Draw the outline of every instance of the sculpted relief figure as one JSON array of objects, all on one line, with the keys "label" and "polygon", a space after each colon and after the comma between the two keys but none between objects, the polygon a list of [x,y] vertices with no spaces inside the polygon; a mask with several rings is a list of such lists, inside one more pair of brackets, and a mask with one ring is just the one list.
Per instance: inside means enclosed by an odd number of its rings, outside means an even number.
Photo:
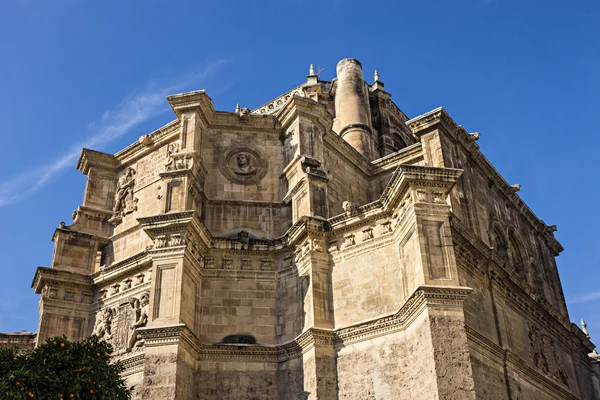
[{"label": "sculpted relief figure", "polygon": [[130,328],[133,332],[130,338],[127,350],[128,351],[142,347],[144,343],[143,339],[138,338],[137,332],[137,328],[146,326],[148,320],[149,294],[145,293],[141,295],[139,300],[134,298],[131,302],[131,306],[134,310],[135,320],[130,326]]},{"label": "sculpted relief figure", "polygon": [[252,165],[251,162],[250,157],[247,153],[243,152],[241,152],[236,155],[237,167],[237,173],[246,174],[252,173],[255,169]]},{"label": "sculpted relief figure", "polygon": [[137,210],[137,199],[133,197],[135,178],[136,171],[130,167],[126,170],[125,174],[120,177],[117,184],[117,189],[115,195],[115,203],[113,209],[113,215],[109,221],[115,225],[119,224],[125,215]]},{"label": "sculpted relief figure", "polygon": [[167,147],[167,161],[165,165],[167,169],[167,171],[170,171],[178,168],[176,166],[175,163],[175,154],[179,153],[179,144],[175,143],[170,143]]},{"label": "sculpted relief figure", "polygon": [[93,334],[98,336],[102,338],[107,341],[110,341],[112,338],[112,325],[113,313],[110,308],[106,308],[103,312],[98,312],[94,329],[93,330]]}]

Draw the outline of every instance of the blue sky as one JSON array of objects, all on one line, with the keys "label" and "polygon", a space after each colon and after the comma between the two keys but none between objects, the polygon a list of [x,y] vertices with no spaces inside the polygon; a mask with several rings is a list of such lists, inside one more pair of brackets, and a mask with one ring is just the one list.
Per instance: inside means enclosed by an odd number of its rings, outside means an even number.
[{"label": "blue sky", "polygon": [[599,215],[594,204],[600,198],[598,158],[599,139],[597,124],[600,85],[599,2],[472,0],[401,2],[397,1],[298,1],[226,2],[106,1],[97,2],[17,0],[0,4],[0,136],[3,152],[0,171],[0,331],[37,330],[37,297],[29,287],[37,265],[49,266],[53,248],[51,236],[61,220],[70,223],[71,212],[81,203],[86,178],[74,168],[82,146],[113,153],[175,118],[164,99],[165,95],[205,88],[219,110],[234,110],[236,103],[253,108],[304,81],[310,62],[323,69],[322,78],[332,79],[337,61],[348,56],[361,60],[367,80],[377,68],[388,92],[410,118],[442,105],[468,131],[481,131],[480,148],[509,183],[521,183],[520,195],[540,218],[559,227],[556,236],[566,249],[557,260],[572,321],[586,318],[592,336],[600,343],[600,290]]}]

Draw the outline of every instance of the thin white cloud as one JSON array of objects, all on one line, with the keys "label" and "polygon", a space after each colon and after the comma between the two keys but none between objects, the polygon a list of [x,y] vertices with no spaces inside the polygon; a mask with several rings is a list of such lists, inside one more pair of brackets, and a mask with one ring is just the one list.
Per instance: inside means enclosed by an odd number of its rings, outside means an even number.
[{"label": "thin white cloud", "polygon": [[600,300],[600,291],[595,291],[597,292],[592,292],[576,296],[568,299],[568,303],[573,304],[577,304],[591,302],[593,301]]},{"label": "thin white cloud", "polygon": [[112,109],[106,110],[98,121],[90,123],[88,127],[93,133],[85,140],[74,145],[60,157],[47,164],[20,173],[7,181],[0,183],[0,207],[12,204],[35,193],[59,173],[75,164],[80,154],[82,148],[93,148],[100,149],[110,142],[122,137],[134,127],[146,121],[151,118],[169,110],[164,96],[177,92],[192,84],[196,84],[203,81],[209,76],[218,72],[224,64],[231,60],[223,59],[208,64],[202,69],[180,77],[173,83],[159,85],[155,82],[150,82],[144,89],[125,98],[122,102]]}]

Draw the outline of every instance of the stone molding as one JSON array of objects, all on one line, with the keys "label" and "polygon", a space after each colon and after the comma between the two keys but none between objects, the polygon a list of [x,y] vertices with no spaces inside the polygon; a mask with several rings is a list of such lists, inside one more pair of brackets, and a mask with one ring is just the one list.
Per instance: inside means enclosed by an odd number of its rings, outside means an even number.
[{"label": "stone molding", "polygon": [[131,357],[125,358],[120,360],[125,368],[122,374],[123,377],[126,377],[130,375],[144,371],[145,359],[145,353],[142,352]]},{"label": "stone molding", "polygon": [[[396,167],[408,158],[422,158],[422,146],[420,142],[411,145],[406,147],[398,151],[373,161],[372,164],[376,167],[381,170],[374,173],[380,173],[388,170],[393,167]],[[405,165],[410,163],[404,162]]]},{"label": "stone molding", "polygon": [[123,165],[127,165],[131,164],[148,153],[152,152],[166,143],[171,140],[171,136],[179,135],[180,121],[175,119],[162,127],[148,134],[147,136],[151,141],[151,145],[147,146],[139,142],[139,141],[132,144],[115,154],[115,156]]},{"label": "stone molding", "polygon": [[304,97],[304,93],[302,90],[303,85],[298,86],[270,101],[262,105],[251,111],[251,114],[258,115],[269,115],[277,113],[288,101],[292,96],[296,95]]},{"label": "stone molding", "polygon": [[66,287],[91,290],[91,278],[86,274],[80,274],[76,273],[53,268],[43,267],[39,266],[37,269],[31,285],[35,292],[39,294],[45,284]]},{"label": "stone molding", "polygon": [[85,175],[87,175],[92,167],[111,171],[115,171],[118,165],[117,159],[114,155],[94,150],[84,148],[82,151],[77,163],[77,169],[81,171]]}]

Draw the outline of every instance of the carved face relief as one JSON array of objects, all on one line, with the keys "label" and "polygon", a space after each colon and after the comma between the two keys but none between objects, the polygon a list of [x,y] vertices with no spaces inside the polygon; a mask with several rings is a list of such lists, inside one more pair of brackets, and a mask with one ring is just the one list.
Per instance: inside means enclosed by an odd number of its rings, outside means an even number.
[{"label": "carved face relief", "polygon": [[255,168],[251,165],[250,159],[250,156],[246,153],[245,152],[241,152],[236,155],[238,170],[235,172],[245,174],[252,172]]},{"label": "carved face relief", "polygon": [[242,184],[256,184],[263,178],[266,173],[267,167],[267,162],[266,158],[262,156],[258,150],[246,147],[238,147],[233,145],[226,149],[219,161],[219,166],[222,173],[231,181]]}]

